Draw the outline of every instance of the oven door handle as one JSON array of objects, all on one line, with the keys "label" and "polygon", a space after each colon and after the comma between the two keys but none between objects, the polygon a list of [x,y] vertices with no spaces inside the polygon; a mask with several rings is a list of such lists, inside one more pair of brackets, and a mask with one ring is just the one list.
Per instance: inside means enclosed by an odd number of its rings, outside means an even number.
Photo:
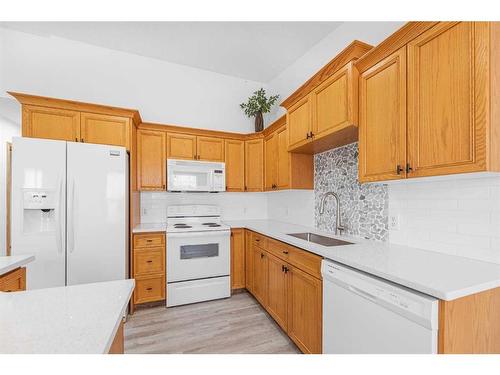
[{"label": "oven door handle", "polygon": [[167,233],[167,239],[170,238],[193,238],[220,237],[230,237],[230,233],[229,229],[228,231],[217,231],[195,232],[189,232],[171,233]]}]

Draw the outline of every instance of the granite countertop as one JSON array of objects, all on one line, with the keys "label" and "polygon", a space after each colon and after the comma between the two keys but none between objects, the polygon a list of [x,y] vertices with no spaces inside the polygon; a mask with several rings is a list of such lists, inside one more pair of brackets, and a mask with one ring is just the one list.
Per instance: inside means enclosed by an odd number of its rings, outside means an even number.
[{"label": "granite countertop", "polygon": [[14,256],[0,256],[0,276],[25,265],[35,260],[35,257],[32,255],[18,255]]},{"label": "granite countertop", "polygon": [[130,299],[135,283],[133,279],[95,283],[11,293],[0,293],[0,353],[75,353],[79,354],[88,353],[108,353]]},{"label": "granite countertop", "polygon": [[[234,228],[246,228],[295,246],[329,259],[396,283],[443,300],[451,300],[473,294],[500,286],[500,265],[461,257],[394,244],[370,241],[346,236],[335,236],[331,233],[318,230],[308,227],[267,220],[246,220],[242,221],[223,221],[228,225]],[[287,235],[296,232],[311,232],[337,238],[356,243],[351,245],[328,247],[312,243]]]}]

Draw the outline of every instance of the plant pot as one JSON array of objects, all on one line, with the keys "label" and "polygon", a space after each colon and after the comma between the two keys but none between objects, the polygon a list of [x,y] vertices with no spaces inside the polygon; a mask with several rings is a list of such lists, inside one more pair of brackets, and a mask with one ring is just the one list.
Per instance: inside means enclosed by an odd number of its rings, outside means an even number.
[{"label": "plant pot", "polygon": [[255,116],[255,132],[258,132],[262,131],[264,127],[263,124],[264,123],[263,118],[262,112],[257,112],[257,114]]}]

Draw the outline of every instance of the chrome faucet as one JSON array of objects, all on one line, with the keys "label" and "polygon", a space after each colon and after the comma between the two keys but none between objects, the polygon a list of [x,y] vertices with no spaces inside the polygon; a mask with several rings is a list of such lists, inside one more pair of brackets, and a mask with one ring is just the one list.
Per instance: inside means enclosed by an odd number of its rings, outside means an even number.
[{"label": "chrome faucet", "polygon": [[330,191],[330,192],[325,193],[322,198],[320,204],[319,213],[322,214],[324,213],[325,203],[326,199],[330,196],[334,197],[336,201],[336,216],[335,235],[339,235],[346,229],[341,223],[341,219],[340,200],[338,195],[334,192]]}]

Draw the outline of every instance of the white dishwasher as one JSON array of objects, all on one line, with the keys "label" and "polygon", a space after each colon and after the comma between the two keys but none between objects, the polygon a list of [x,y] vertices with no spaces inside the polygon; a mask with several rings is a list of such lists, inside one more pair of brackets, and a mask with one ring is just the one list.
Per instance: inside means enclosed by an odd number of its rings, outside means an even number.
[{"label": "white dishwasher", "polygon": [[323,354],[373,354],[388,353],[392,354],[437,353],[438,313],[438,300],[432,297],[376,277],[328,260],[322,261],[323,288]]}]

